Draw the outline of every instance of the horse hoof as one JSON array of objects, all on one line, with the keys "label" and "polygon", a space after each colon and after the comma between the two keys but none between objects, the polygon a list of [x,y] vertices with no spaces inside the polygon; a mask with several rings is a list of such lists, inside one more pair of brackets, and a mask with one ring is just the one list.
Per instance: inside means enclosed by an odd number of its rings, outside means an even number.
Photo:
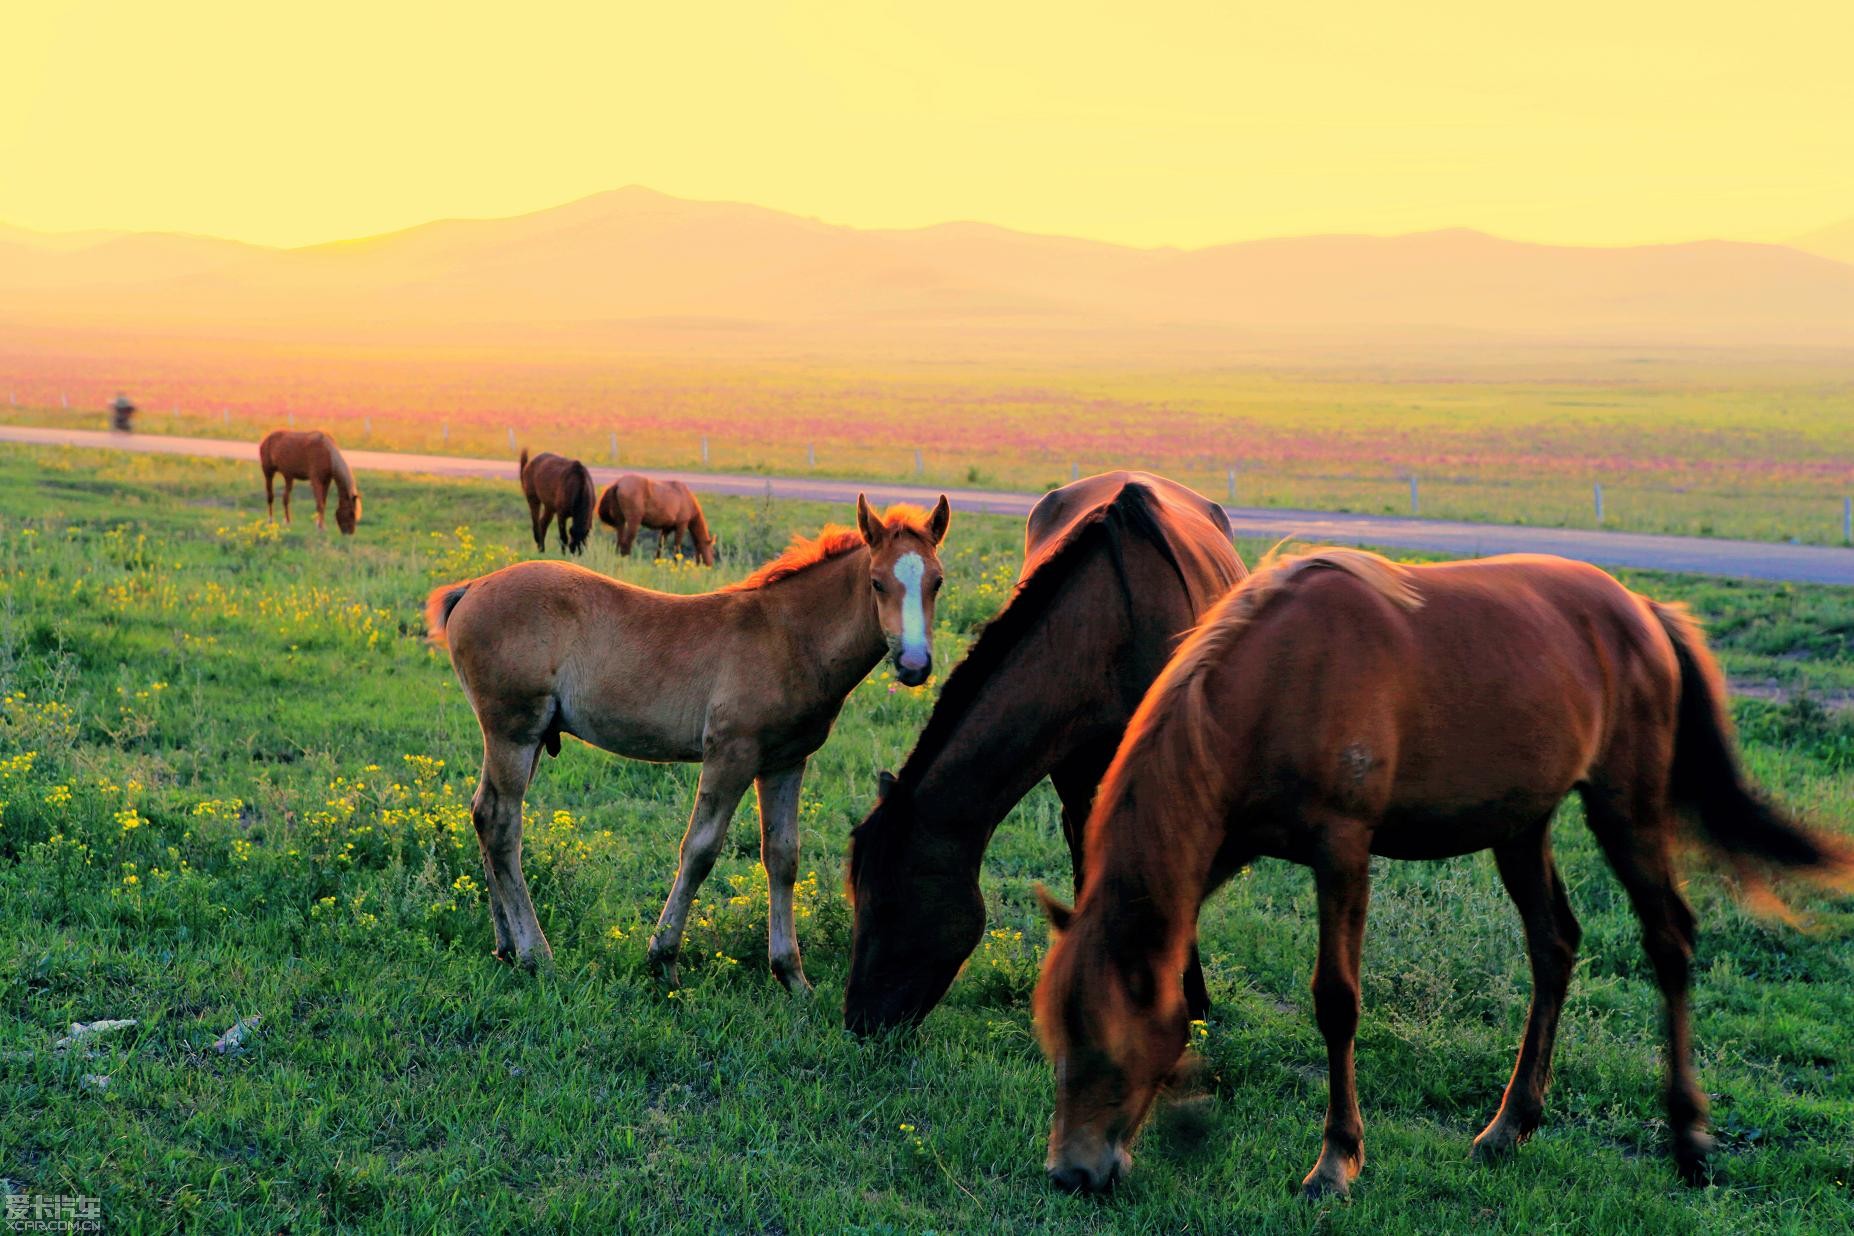
[{"label": "horse hoof", "polygon": [[1514,1156],[1527,1134],[1516,1132],[1504,1127],[1491,1127],[1474,1139],[1470,1157],[1473,1162],[1485,1165],[1501,1162]]},{"label": "horse hoof", "polygon": [[777,973],[776,976],[782,984],[789,995],[796,997],[810,997],[815,994],[814,989],[802,971],[796,971],[789,973]]}]

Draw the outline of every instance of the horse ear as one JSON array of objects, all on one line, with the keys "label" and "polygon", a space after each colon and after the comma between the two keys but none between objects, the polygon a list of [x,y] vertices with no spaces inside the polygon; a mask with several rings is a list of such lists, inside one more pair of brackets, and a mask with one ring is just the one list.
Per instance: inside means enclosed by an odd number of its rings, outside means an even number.
[{"label": "horse ear", "polygon": [[1073,910],[1054,898],[1040,882],[1035,885],[1034,890],[1040,905],[1051,926],[1053,932],[1059,934],[1067,930],[1073,920]]},{"label": "horse ear", "polygon": [[950,505],[946,495],[942,494],[931,514],[929,522],[929,531],[936,546],[943,543],[950,523]]},{"label": "horse ear", "polygon": [[893,773],[887,770],[881,770],[878,774],[878,789],[879,797],[886,798],[898,783],[898,780]]},{"label": "horse ear", "polygon": [[881,520],[875,516],[868,503],[865,494],[859,492],[857,500],[857,517],[859,529],[866,543],[872,548],[878,546],[886,534],[887,529]]}]

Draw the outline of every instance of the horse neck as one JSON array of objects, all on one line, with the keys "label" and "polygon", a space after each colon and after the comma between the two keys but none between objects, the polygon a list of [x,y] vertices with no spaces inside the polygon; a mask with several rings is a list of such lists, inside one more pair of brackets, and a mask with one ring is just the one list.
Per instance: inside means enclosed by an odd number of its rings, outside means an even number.
[{"label": "horse neck", "polygon": [[709,539],[709,533],[704,514],[698,504],[691,497],[692,515],[688,525],[696,540],[698,548]]},{"label": "horse neck", "polygon": [[1059,649],[1046,621],[1018,639],[1005,664],[989,674],[956,717],[934,719],[957,726],[948,738],[917,764],[912,756],[903,771],[914,805],[917,830],[936,832],[959,843],[976,869],[998,825],[1035,784],[1065,761],[1092,749],[1097,750],[1103,771],[1132,702],[1118,697],[1116,684],[1096,675],[1066,672],[1073,666],[1116,665],[1126,650],[1126,626],[1119,610],[1092,610],[1094,621],[1082,632],[1066,631]]},{"label": "horse neck", "polygon": [[888,648],[870,596],[868,549],[862,547],[815,564],[742,595],[754,598],[792,643],[796,654],[815,671],[813,676],[820,698],[840,699],[868,674]]},{"label": "horse neck", "polygon": [[337,451],[331,448],[329,455],[330,472],[340,497],[345,498],[353,492],[354,487],[352,474],[343,456]]}]

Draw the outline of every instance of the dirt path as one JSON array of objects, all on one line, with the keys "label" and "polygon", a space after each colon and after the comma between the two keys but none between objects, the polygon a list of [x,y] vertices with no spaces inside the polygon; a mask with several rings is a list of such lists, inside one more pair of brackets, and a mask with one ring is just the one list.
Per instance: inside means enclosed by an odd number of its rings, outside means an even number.
[{"label": "dirt path", "polygon": [[[1413,549],[1468,556],[1513,552],[1548,553],[1610,566],[1837,585],[1854,586],[1854,549],[1728,540],[1273,509],[1228,508],[1238,536]],[[875,501],[932,501],[941,490],[894,483],[664,471],[651,471],[652,476],[684,480],[701,493],[849,503],[863,490]],[[256,460],[256,443],[168,436],[124,435],[90,431],[0,425],[0,442],[91,447],[168,454]],[[515,461],[354,450],[343,452],[354,469],[514,480]],[[955,489],[948,492],[956,509],[1022,517],[1039,495],[999,491]],[[592,468],[601,487],[628,469]]]}]

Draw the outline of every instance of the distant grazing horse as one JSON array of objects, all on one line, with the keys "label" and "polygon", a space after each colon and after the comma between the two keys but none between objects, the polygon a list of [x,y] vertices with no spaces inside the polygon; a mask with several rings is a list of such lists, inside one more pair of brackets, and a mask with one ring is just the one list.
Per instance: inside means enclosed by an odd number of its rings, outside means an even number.
[{"label": "distant grazing horse", "polygon": [[1047,1168],[1063,1188],[1104,1189],[1131,1165],[1126,1146],[1185,1046],[1187,1013],[1177,979],[1204,898],[1243,864],[1271,855],[1313,868],[1321,931],[1311,994],[1328,1055],[1329,1098],[1321,1157],[1302,1185],[1307,1197],[1346,1193],[1364,1158],[1353,1054],[1371,856],[1433,860],[1490,849],[1523,921],[1535,987],[1523,1043],[1499,1112],[1474,1142],[1477,1158],[1501,1155],[1539,1124],[1555,1032],[1581,935],[1552,856],[1548,827],[1560,800],[1578,790],[1591,828],[1634,907],[1667,1011],[1666,1099],[1675,1163],[1688,1181],[1702,1179],[1712,1139],[1690,1059],[1688,986],[1695,925],[1675,873],[1676,815],[1692,816],[1700,838],[1737,868],[1747,887],[1774,903],[1763,875],[1788,869],[1844,886],[1854,879],[1854,848],[1807,830],[1758,797],[1738,767],[1720,672],[1686,611],[1637,596],[1592,566],[1531,555],[1404,568],[1364,551],[1331,550],[1265,565],[1221,602],[1169,663],[1135,714],[1087,823],[1084,882],[1075,911],[1046,902],[1058,933],[1035,997],[1036,1020],[1058,1080]]},{"label": "distant grazing horse", "polygon": [[[1028,520],[1024,566],[1009,604],[982,632],[949,680],[899,777],[884,775],[881,801],[851,837],[848,888],[856,909],[851,966],[845,1001],[845,1024],[860,1033],[918,1021],[936,1005],[983,934],[987,914],[979,883],[980,861],[997,825],[1036,782],[1049,775],[1059,796],[1077,888],[1082,864],[1082,830],[1096,787],[1139,700],[1186,632],[1244,573],[1222,508],[1174,481],[1145,473],[1115,472],[1072,483],[1041,498]],[[1207,1012],[1208,997],[1194,951],[1184,977],[1194,1017]]]},{"label": "distant grazing horse", "polygon": [[671,595],[631,586],[562,562],[528,562],[431,592],[426,611],[433,638],[449,644],[451,660],[484,732],[484,768],[472,809],[487,876],[498,957],[532,966],[552,956],[530,901],[520,862],[521,804],[543,748],[557,755],[563,733],[624,756],[655,761],[701,761],[700,783],[673,886],[649,947],[648,958],[672,984],[690,904],[718,855],[736,804],[750,783],[758,782],[763,859],[770,883],[769,951],[773,973],[790,989],[808,989],[794,928],[793,889],[798,863],[798,807],[805,762],[824,742],[847,695],[887,653],[904,683],[923,683],[932,667],[928,638],[942,573],[937,553],[951,518],[944,496],[932,514],[896,506],[878,519],[859,496],[857,529],[826,527],[814,541],[796,537],[790,549],[739,583],[705,595]]},{"label": "distant grazing horse", "polygon": [[637,474],[625,474],[605,489],[598,502],[598,518],[616,530],[618,551],[627,558],[641,529],[648,528],[658,532],[655,557],[661,557],[665,533],[675,533],[674,553],[681,554],[685,533],[692,533],[695,556],[705,566],[715,565],[715,540],[710,534],[702,509],[691,489],[680,480],[652,480]]},{"label": "distant grazing horse", "polygon": [[267,507],[273,520],[275,516],[274,479],[280,473],[284,479],[283,510],[286,523],[291,522],[290,502],[294,483],[299,480],[309,481],[315,503],[317,528],[325,528],[325,507],[328,488],[332,480],[337,490],[336,523],[343,534],[353,534],[361,517],[361,498],[348,465],[330,436],[323,431],[272,431],[259,445],[259,455],[266,485]]},{"label": "distant grazing horse", "polygon": [[562,549],[573,554],[581,553],[590,534],[596,490],[589,471],[582,462],[545,451],[531,458],[524,447],[519,460],[521,486],[530,510],[533,536],[538,550],[545,552],[545,537],[549,523],[558,515],[558,538]]}]

